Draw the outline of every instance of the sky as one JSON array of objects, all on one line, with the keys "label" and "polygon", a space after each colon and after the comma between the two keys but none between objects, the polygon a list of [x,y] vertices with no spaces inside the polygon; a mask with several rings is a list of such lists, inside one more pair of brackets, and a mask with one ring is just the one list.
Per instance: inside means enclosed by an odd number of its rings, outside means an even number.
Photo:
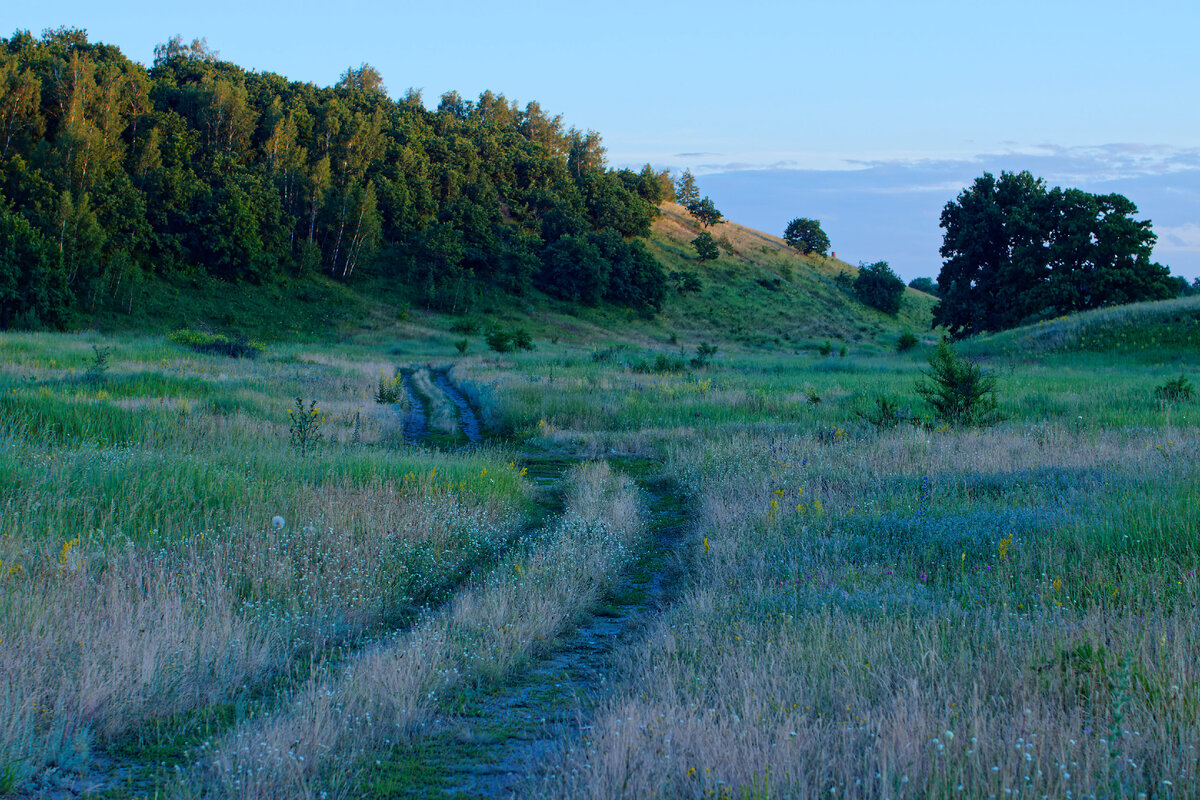
[{"label": "sky", "polygon": [[617,0],[595,4],[531,0],[412,2],[349,0],[337,3],[214,0],[204,3],[40,1],[3,3],[0,34],[65,26],[87,28],[91,40],[117,45],[132,59],[150,64],[154,46],[179,33],[187,41],[202,37],[228,62],[322,85],[333,84],[347,67],[368,63],[380,71],[393,97],[419,87],[430,106],[448,89],[472,99],[487,88],[524,104],[532,99],[570,126],[601,133],[613,166],[689,169],[728,218],[775,234],[798,215],[820,219],[840,257],[853,262],[887,260],[905,279],[938,273],[938,211],[983,171],[1028,169],[1055,185],[1126,194],[1160,235],[1154,257],[1188,279],[1200,276],[1200,46],[1200,3],[1188,0],[1075,0],[935,1],[733,2]]}]

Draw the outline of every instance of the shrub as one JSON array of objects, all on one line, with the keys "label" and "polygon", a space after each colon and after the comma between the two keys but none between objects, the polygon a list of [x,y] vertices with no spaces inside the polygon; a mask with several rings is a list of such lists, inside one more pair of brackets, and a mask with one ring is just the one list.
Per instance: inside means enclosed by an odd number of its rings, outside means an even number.
[{"label": "shrub", "polygon": [[530,351],[534,349],[531,336],[527,330],[523,328],[517,328],[512,332],[511,337],[513,345],[520,350]]},{"label": "shrub", "polygon": [[718,346],[711,345],[706,342],[702,342],[696,349],[697,356],[691,360],[691,365],[698,367],[702,367],[708,364],[718,351]]},{"label": "shrub", "polygon": [[853,284],[853,291],[858,300],[864,304],[890,315],[895,315],[899,310],[905,285],[884,260],[868,265],[860,265],[860,272]]},{"label": "shrub", "polygon": [[897,402],[889,397],[880,395],[875,398],[873,405],[865,409],[859,409],[854,412],[856,416],[877,428],[884,429],[894,428],[906,419],[906,414],[901,411]]},{"label": "shrub", "polygon": [[485,339],[490,349],[496,352],[503,353],[511,352],[514,345],[511,334],[507,331],[497,328],[491,328],[485,335]]},{"label": "shrub", "polygon": [[449,330],[454,333],[457,333],[470,336],[478,333],[480,326],[479,321],[473,317],[463,317],[454,321],[450,326]]},{"label": "shrub", "polygon": [[938,417],[948,423],[959,425],[983,425],[992,423],[998,419],[995,376],[957,354],[946,341],[942,341],[929,357],[930,370],[923,372],[915,387],[916,391],[931,406]]},{"label": "shrub", "polygon": [[510,352],[514,350],[533,350],[533,345],[531,336],[527,330],[520,328],[511,331],[499,328],[492,328],[484,335],[490,349],[503,353]]},{"label": "shrub", "polygon": [[465,355],[469,345],[469,341],[466,337],[453,343],[460,356]]},{"label": "shrub", "polygon": [[92,345],[93,357],[87,368],[86,377],[89,381],[96,383],[102,382],[109,367],[108,362],[111,350],[108,346]]},{"label": "shrub", "polygon": [[184,328],[171,333],[168,338],[171,342],[191,349],[197,352],[222,355],[237,358],[255,358],[262,350],[262,344],[251,340],[247,336],[239,335],[234,338],[221,334],[192,330]]},{"label": "shrub", "polygon": [[1187,401],[1192,399],[1195,393],[1193,385],[1187,377],[1181,374],[1178,378],[1168,380],[1155,388],[1154,393],[1155,398],[1163,402],[1180,401]]},{"label": "shrub", "polygon": [[896,348],[898,352],[905,352],[913,349],[918,345],[919,341],[917,336],[911,332],[905,331],[899,338],[897,342]]},{"label": "shrub", "polygon": [[831,341],[827,338],[818,348],[818,352],[823,356],[828,356],[832,353],[833,347]]}]

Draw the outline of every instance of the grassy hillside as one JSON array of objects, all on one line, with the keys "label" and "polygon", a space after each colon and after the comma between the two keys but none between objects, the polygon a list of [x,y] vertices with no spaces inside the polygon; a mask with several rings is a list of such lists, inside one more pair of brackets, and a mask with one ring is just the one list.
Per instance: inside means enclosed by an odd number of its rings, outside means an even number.
[{"label": "grassy hillside", "polygon": [[980,353],[1044,356],[1048,355],[1107,352],[1152,362],[1172,361],[1191,362],[1200,352],[1200,296],[1139,303],[1089,311],[1014,329],[978,339],[970,347]]},{"label": "grassy hillside", "polygon": [[467,335],[472,352],[484,347],[482,334],[491,327],[524,327],[536,340],[595,345],[618,344],[692,351],[699,341],[711,341],[722,347],[795,353],[817,348],[828,339],[836,352],[844,345],[852,354],[892,349],[901,332],[910,331],[928,338],[934,297],[907,288],[899,315],[892,317],[862,305],[834,282],[840,272],[856,273],[856,267],[833,258],[800,256],[777,237],[728,221],[710,229],[722,249],[719,259],[700,265],[690,243],[701,230],[681,206],[667,202],[647,244],[669,275],[692,271],[701,281],[702,289],[688,294],[672,288],[660,313],[650,315],[609,305],[586,307],[536,292],[522,298],[497,292],[485,293],[467,313],[456,316],[425,311],[413,302],[418,289],[366,268],[351,282],[343,283],[319,276],[262,284],[224,283],[203,275],[146,283],[134,290],[130,303],[118,312],[107,310],[80,321],[105,333],[129,329],[152,334],[201,325],[268,341],[354,340],[363,343],[402,340],[431,341],[448,356],[456,353],[452,343]]}]

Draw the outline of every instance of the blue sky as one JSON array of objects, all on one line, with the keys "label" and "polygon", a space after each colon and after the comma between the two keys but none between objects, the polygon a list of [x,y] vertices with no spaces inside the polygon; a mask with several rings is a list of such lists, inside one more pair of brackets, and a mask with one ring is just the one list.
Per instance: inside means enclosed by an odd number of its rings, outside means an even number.
[{"label": "blue sky", "polygon": [[228,61],[326,86],[348,67],[366,62],[379,69],[394,96],[419,86],[429,103],[451,88],[470,98],[487,88],[563,115],[568,125],[601,132],[613,164],[694,169],[701,186],[731,218],[776,233],[795,215],[822,218],[840,256],[853,260],[889,260],[905,278],[937,273],[937,210],[983,169],[1030,169],[1052,184],[1128,194],[1161,235],[1156,257],[1187,277],[1200,276],[1200,52],[1200,3],[1188,0],[1127,2],[1056,0],[989,2],[741,2],[610,2],[602,4],[456,0],[435,3],[339,2],[84,3],[48,1],[14,4],[0,12],[0,32],[72,25],[148,64],[154,45],[178,33],[188,40],[201,36]]}]

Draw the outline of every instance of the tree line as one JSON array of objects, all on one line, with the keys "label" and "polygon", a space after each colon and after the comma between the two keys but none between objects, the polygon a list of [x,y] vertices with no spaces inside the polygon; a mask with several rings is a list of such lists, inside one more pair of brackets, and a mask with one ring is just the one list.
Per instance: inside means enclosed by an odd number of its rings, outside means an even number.
[{"label": "tree line", "polygon": [[140,283],[169,275],[203,273],[224,281],[260,282],[321,273],[349,281],[366,267],[409,288],[415,300],[437,310],[463,311],[486,286],[517,294],[534,290],[585,303],[605,301],[648,309],[659,308],[667,288],[662,268],[642,244],[662,201],[672,190],[669,177],[646,166],[640,171],[609,169],[600,135],[571,128],[532,101],[523,106],[489,91],[470,101],[450,91],[429,111],[417,89],[391,100],[378,72],[367,64],[347,70],[336,85],[324,88],[224,62],[201,39],[187,44],[177,37],[158,47],[150,68],[129,60],[114,46],[89,42],[85,30],[62,28],[35,37],[22,30],[0,41],[0,327],[63,326],[74,312],[133,305]]}]

